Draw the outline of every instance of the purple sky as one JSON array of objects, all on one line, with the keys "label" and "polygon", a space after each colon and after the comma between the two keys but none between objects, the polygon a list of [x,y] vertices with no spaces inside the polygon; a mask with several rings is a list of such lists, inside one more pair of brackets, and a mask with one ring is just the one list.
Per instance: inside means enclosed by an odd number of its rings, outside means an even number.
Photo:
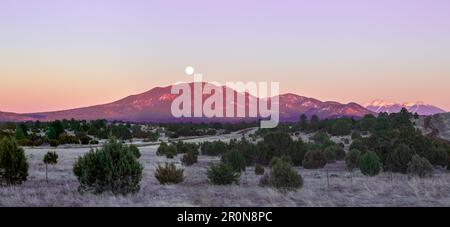
[{"label": "purple sky", "polygon": [[205,79],[220,81],[279,81],[282,92],[291,92],[324,100],[365,103],[374,99],[385,99],[397,102],[421,100],[450,110],[450,1],[446,0],[310,1],[157,1],[42,0],[38,1],[2,0],[0,4],[0,71],[3,87],[0,91],[0,111],[30,112],[52,110],[97,104],[112,101],[127,95],[145,91],[155,86],[190,80],[183,72],[186,66],[191,65],[204,74]]}]

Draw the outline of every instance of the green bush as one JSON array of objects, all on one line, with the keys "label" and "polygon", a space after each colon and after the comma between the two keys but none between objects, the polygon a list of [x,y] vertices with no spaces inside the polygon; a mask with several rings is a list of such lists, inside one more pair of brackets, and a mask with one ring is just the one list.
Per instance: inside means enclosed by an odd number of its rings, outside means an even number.
[{"label": "green bush", "polygon": [[283,155],[282,157],[275,157],[270,160],[269,167],[273,168],[272,167],[278,162],[281,161],[289,163],[292,165],[293,165],[292,158],[291,160],[290,156]]},{"label": "green bush", "polygon": [[355,149],[360,151],[361,152],[366,152],[368,148],[367,147],[363,142],[362,139],[355,139],[357,140],[353,140],[352,144],[350,145],[349,150],[351,150]]},{"label": "green bush", "polygon": [[301,166],[305,155],[307,152],[308,151],[306,145],[303,141],[299,140],[300,141],[293,141],[287,149],[287,155],[291,158],[293,165],[297,166]]},{"label": "green bush", "polygon": [[431,175],[433,171],[433,167],[430,162],[426,159],[419,156],[420,155],[414,154],[410,162],[408,164],[408,168],[407,170],[408,174],[417,176],[422,178],[423,177],[431,176]]},{"label": "green bush", "polygon": [[316,169],[323,168],[327,163],[327,158],[324,153],[318,150],[310,150],[312,151],[308,151],[305,156],[303,162],[303,167],[306,169]]},{"label": "green bush", "polygon": [[25,133],[21,127],[17,126],[15,132],[15,137],[17,141],[19,141],[27,138],[27,137]]},{"label": "green bush", "polygon": [[37,138],[33,141],[33,145],[31,145],[36,147],[38,146],[41,146],[44,142],[42,138]]},{"label": "green bush", "polygon": [[58,147],[59,145],[59,141],[55,139],[50,139],[49,142],[48,142],[51,147]]},{"label": "green bush", "polygon": [[408,146],[404,144],[400,144],[402,145],[396,146],[398,147],[391,152],[390,152],[387,157],[386,164],[389,170],[395,172],[407,173],[408,163],[411,161],[412,157],[415,153],[413,149],[412,149]]},{"label": "green bush", "polygon": [[233,169],[234,171],[238,172],[245,171],[246,167],[246,160],[242,153],[242,152],[235,150],[225,153],[222,157],[222,162],[229,164]]},{"label": "green bush", "polygon": [[440,166],[444,167],[447,166],[447,160],[449,159],[449,155],[447,151],[444,147],[432,147],[430,150],[429,154],[426,155],[430,163],[436,166]]},{"label": "green bush", "polygon": [[234,171],[232,167],[229,164],[225,163],[221,163],[219,164],[210,166],[207,171],[207,176],[211,183],[218,185],[226,185],[234,183],[238,184],[240,180],[240,172],[238,172]]},{"label": "green bush", "polygon": [[13,185],[20,184],[27,180],[28,174],[28,163],[25,154],[24,150],[19,146],[15,140],[8,137],[4,137],[0,142],[0,184]]},{"label": "green bush", "polygon": [[263,166],[259,164],[255,164],[255,174],[258,175],[263,175],[265,171],[264,167]]},{"label": "green bush", "polygon": [[33,144],[34,144],[32,140],[25,138],[26,139],[17,140],[18,144],[21,146],[33,146]]},{"label": "green bush", "polygon": [[180,141],[175,144],[176,148],[178,154],[190,152],[196,155],[198,155],[198,148],[199,148],[197,144],[193,143],[185,143],[181,141]]},{"label": "green bush", "polygon": [[165,166],[162,166],[158,165],[156,169],[155,176],[155,177],[160,183],[161,184],[176,184],[181,183],[184,179],[183,174],[184,170],[182,169],[177,169],[174,163],[165,163]]},{"label": "green bush", "polygon": [[123,144],[115,139],[111,139],[108,143],[104,144],[102,148],[94,150],[92,150],[78,159],[74,166],[73,170],[76,177],[80,184],[79,189],[81,191],[89,191],[95,193],[101,193],[107,191],[109,191],[115,194],[125,194],[138,192],[140,188],[139,184],[142,178],[143,167],[139,162],[132,148]]},{"label": "green bush", "polygon": [[163,142],[162,142],[158,148],[156,154],[159,156],[166,156],[168,158],[172,158],[177,155],[177,153],[176,146],[172,144],[168,145],[167,143]]},{"label": "green bush", "polygon": [[80,143],[77,137],[76,136],[72,136],[66,133],[62,133],[61,135],[60,133],[58,140],[59,144],[78,144]]},{"label": "green bush", "polygon": [[277,159],[271,163],[273,164],[270,172],[268,182],[270,186],[274,187],[281,190],[296,190],[303,186],[303,179],[301,175],[293,168],[291,163],[282,159]]},{"label": "green bush", "polygon": [[82,145],[86,145],[90,144],[91,140],[91,136],[90,138],[86,133],[81,133],[78,135],[77,136],[79,140]]},{"label": "green bush", "polygon": [[318,144],[325,144],[329,142],[330,140],[330,138],[326,132],[321,131],[319,132],[318,132],[312,136],[310,137],[310,141],[311,140]]},{"label": "green bush", "polygon": [[205,142],[201,145],[201,151],[203,155],[214,156],[222,155],[228,151],[228,145],[225,143],[221,141],[219,141],[207,142],[209,141]]},{"label": "green bush", "polygon": [[372,151],[369,151],[362,155],[360,159],[359,166],[360,169],[363,174],[369,176],[374,176],[379,174],[380,170],[380,160],[376,153]]},{"label": "green bush", "polygon": [[336,161],[336,154],[337,148],[334,146],[330,146],[326,148],[325,148],[323,152],[325,155],[327,159],[327,163],[335,163]]},{"label": "green bush", "polygon": [[360,156],[361,156],[361,152],[360,151],[356,149],[351,149],[347,154],[345,158],[346,167],[349,171],[353,171],[356,168],[358,168]]},{"label": "green bush", "polygon": [[141,156],[141,154],[137,146],[134,145],[130,145],[129,148],[130,150],[137,159],[139,159]]},{"label": "green bush", "polygon": [[92,140],[88,143],[92,145],[98,145],[99,143],[99,141],[97,140]]},{"label": "green bush", "polygon": [[191,152],[188,152],[184,154],[181,161],[182,161],[182,163],[186,166],[190,166],[196,163],[197,163],[198,159],[198,157],[195,153]]}]

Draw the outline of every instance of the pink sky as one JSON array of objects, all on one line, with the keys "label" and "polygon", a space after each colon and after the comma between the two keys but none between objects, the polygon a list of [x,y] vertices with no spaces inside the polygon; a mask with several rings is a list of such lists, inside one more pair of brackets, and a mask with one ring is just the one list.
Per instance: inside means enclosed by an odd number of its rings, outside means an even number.
[{"label": "pink sky", "polygon": [[446,0],[427,1],[423,0],[402,1],[398,0],[364,1],[349,0],[339,1],[228,1],[220,3],[213,1],[146,1],[134,0],[128,1],[82,0],[78,1],[54,0],[32,1],[6,0],[0,2],[0,76],[2,82],[0,92],[0,111],[15,112],[37,112],[87,106],[109,102],[159,86],[190,80],[184,73],[184,68],[190,64],[208,80],[221,82],[230,81],[280,81],[281,90],[319,99],[364,104],[374,99],[383,99],[396,102],[423,101],[450,111],[450,2]]}]

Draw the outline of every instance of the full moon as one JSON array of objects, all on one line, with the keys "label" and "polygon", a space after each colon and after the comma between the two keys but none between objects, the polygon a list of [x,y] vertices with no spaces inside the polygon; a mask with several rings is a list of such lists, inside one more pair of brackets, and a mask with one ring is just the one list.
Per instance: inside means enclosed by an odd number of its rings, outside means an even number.
[{"label": "full moon", "polygon": [[188,66],[185,70],[186,74],[189,75],[193,75],[194,71],[194,68],[190,66]]}]

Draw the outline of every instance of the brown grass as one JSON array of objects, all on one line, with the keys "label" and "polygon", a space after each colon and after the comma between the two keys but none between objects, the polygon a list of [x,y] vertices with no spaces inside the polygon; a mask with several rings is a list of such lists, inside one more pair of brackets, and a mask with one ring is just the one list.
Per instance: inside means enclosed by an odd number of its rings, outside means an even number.
[{"label": "brown grass", "polygon": [[[250,206],[255,207],[286,206],[290,207],[303,206],[450,206],[450,175],[444,171],[435,171],[434,177],[425,179],[409,178],[405,175],[383,173],[376,177],[366,177],[357,172],[350,174],[344,170],[344,166],[342,162],[327,166],[329,178],[325,169],[319,170],[310,170],[298,169],[304,179],[304,187],[296,192],[280,193],[272,188],[262,188],[258,186],[259,176],[255,176],[253,168],[248,168],[246,172],[242,177],[240,185],[222,186],[214,186],[208,183],[206,175],[206,167],[211,163],[218,162],[219,158],[199,156],[199,162],[192,166],[185,168],[185,181],[177,185],[160,185],[154,176],[155,166],[159,163],[167,161],[165,157],[156,157],[156,146],[140,147],[142,155],[141,160],[145,167],[140,193],[127,196],[115,196],[107,193],[99,195],[87,194],[80,194],[77,190],[78,184],[72,172],[72,167],[77,158],[89,149],[84,148],[64,149],[56,150],[59,156],[59,164],[49,167],[49,184],[45,180],[45,168],[41,158],[48,150],[38,149],[26,149],[30,165],[29,180],[22,185],[11,187],[0,187],[0,206],[134,206],[152,206]],[[175,160],[169,160],[179,162],[180,154]]]}]

